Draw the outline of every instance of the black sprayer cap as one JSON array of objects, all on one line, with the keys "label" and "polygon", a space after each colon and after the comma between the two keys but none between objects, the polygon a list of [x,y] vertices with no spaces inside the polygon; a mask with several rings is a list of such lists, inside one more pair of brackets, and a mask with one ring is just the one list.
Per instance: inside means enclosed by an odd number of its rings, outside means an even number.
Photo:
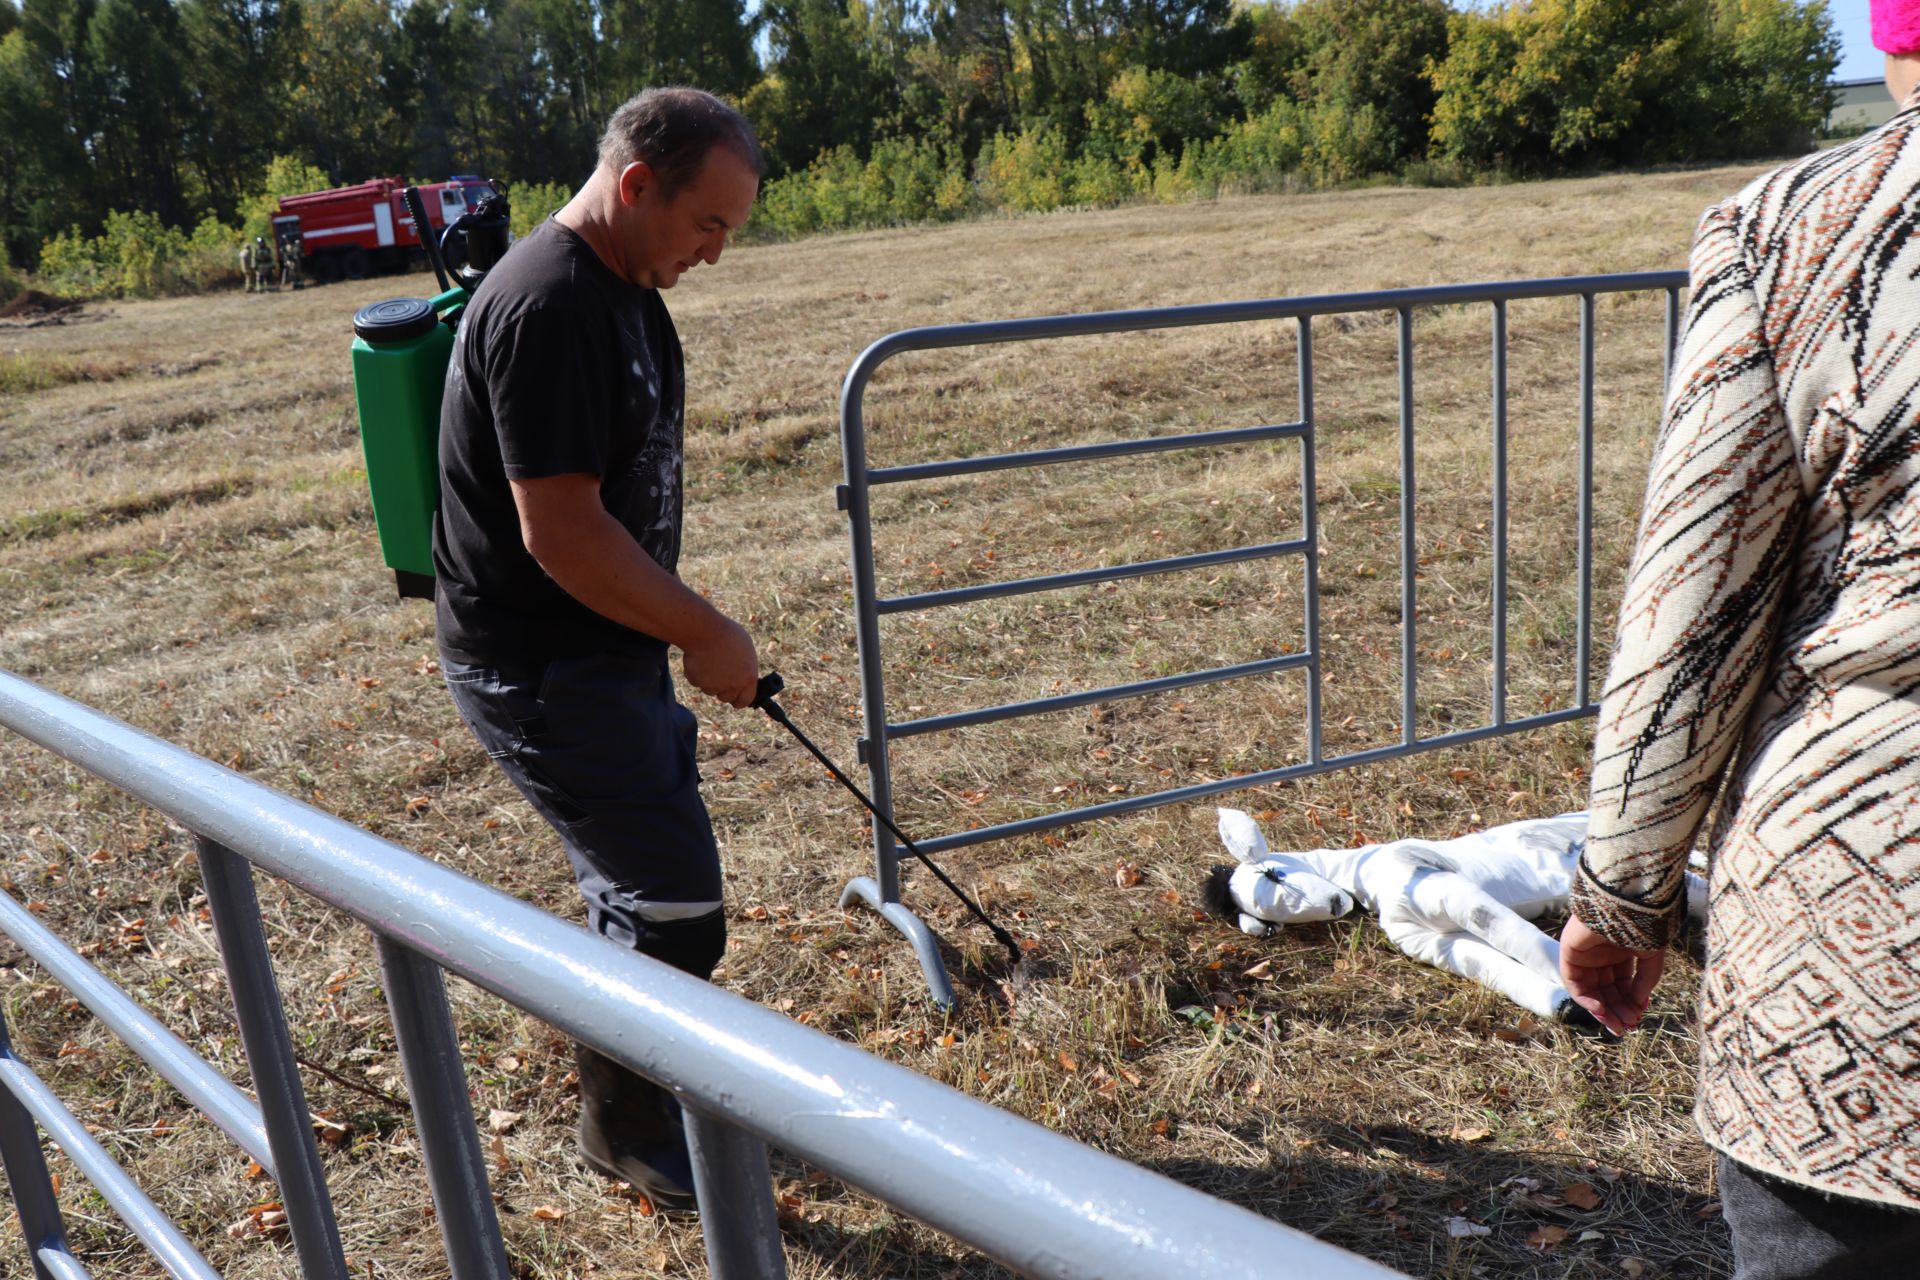
[{"label": "black sprayer cap", "polygon": [[416,298],[396,298],[366,305],[354,314],[353,327],[357,336],[372,344],[399,344],[430,333],[438,321],[437,313],[427,300]]}]

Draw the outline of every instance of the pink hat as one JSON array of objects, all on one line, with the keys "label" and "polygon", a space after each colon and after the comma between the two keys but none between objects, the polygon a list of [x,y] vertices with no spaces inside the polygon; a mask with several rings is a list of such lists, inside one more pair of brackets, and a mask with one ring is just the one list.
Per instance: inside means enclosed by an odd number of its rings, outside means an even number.
[{"label": "pink hat", "polygon": [[1872,44],[1881,51],[1896,56],[1911,56],[1920,53],[1920,0],[1871,0],[1870,7]]}]

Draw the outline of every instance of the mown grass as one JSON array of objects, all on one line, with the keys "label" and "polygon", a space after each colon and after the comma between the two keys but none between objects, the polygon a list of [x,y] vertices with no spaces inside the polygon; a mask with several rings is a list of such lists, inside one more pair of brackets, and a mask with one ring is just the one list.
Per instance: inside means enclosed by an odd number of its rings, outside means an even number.
[{"label": "mown grass", "polygon": [[[858,807],[766,720],[701,704],[703,772],[727,860],[731,945],[717,981],[812,1025],[1063,1132],[1415,1274],[1466,1277],[1725,1275],[1709,1162],[1689,1123],[1695,972],[1681,962],[1660,992],[1654,1030],[1614,1045],[1535,1025],[1488,993],[1411,964],[1365,922],[1311,927],[1255,943],[1199,915],[1198,886],[1219,853],[1209,805],[1183,806],[952,852],[945,865],[1032,945],[1039,981],[1011,984],[993,945],[927,878],[909,876],[908,899],[949,940],[961,1006],[947,1018],[930,1009],[913,956],[875,917],[836,909],[840,885],[869,866]],[[101,323],[0,334],[0,356],[42,367],[89,362],[125,372],[0,398],[0,663],[565,915],[579,916],[560,850],[460,727],[434,669],[431,612],[391,598],[361,480],[346,355],[355,306],[429,286],[419,277],[289,293],[119,304]],[[800,725],[848,762],[859,719],[834,405],[842,372],[868,341],[912,325],[1091,309],[1678,266],[1700,209],[1751,174],[1714,170],[1458,191],[1392,189],[1004,220],[735,250],[670,295],[690,364],[688,578],[751,625]],[[915,355],[886,365],[868,397],[875,463],[1289,419],[1297,397],[1293,326],[1262,324]],[[1297,536],[1299,447],[1279,444],[888,488],[874,503],[882,590],[904,592]],[[1291,652],[1303,643],[1300,566],[1282,560],[888,619],[889,706],[902,718]],[[11,738],[0,742],[3,883],[237,1079],[246,1078],[185,834],[110,789]],[[910,832],[952,831],[1303,759],[1304,687],[1287,674],[899,743],[895,792]],[[423,1279],[445,1275],[368,938],[299,894],[263,881],[261,900],[316,1112],[355,1273]],[[1392,323],[1363,315],[1316,327],[1327,750],[1354,751],[1399,738],[1398,456]],[[476,1109],[519,1112],[496,1152],[495,1186],[518,1275],[704,1276],[697,1226],[660,1217],[572,1163],[570,1054],[551,1031],[457,982],[453,987]],[[1418,728],[1428,736],[1485,720],[1492,644],[1488,313],[1460,307],[1417,316]],[[15,1041],[231,1276],[283,1275],[294,1265],[285,1239],[227,1232],[276,1191],[34,967],[15,957],[0,999]],[[1513,306],[1510,716],[1563,706],[1574,690],[1575,304]],[[1455,831],[1584,804],[1586,726],[1578,725],[1244,793],[1277,848]],[[1661,306],[1643,296],[1600,300],[1594,675],[1597,684],[1657,413]],[[795,1277],[1000,1277],[994,1265],[776,1152],[791,1271]],[[154,1274],[83,1182],[56,1157],[75,1240],[98,1274]],[[1599,1189],[1592,1211],[1565,1201],[1575,1181]],[[1447,1234],[1456,1215],[1492,1229],[1474,1240]]]}]

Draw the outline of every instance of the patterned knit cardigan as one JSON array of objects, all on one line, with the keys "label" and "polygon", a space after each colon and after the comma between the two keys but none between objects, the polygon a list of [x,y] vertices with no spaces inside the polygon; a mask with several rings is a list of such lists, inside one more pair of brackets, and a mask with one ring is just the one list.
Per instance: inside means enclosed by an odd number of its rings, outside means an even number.
[{"label": "patterned knit cardigan", "polygon": [[1683,865],[1724,776],[1727,787],[1711,837],[1711,905],[1696,1118],[1708,1143],[1746,1165],[1822,1191],[1920,1209],[1920,235],[1920,94],[1881,129],[1773,172],[1703,217],[1691,259],[1692,299],[1656,452],[1596,733],[1590,839],[1573,894],[1577,915],[1616,944],[1643,949],[1667,944],[1684,904]]}]

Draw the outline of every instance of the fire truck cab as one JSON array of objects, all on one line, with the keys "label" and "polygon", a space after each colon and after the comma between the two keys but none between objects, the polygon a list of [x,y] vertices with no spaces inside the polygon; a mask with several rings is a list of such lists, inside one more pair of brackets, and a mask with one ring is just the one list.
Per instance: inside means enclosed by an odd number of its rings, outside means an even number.
[{"label": "fire truck cab", "polygon": [[[385,177],[350,186],[282,198],[274,220],[277,232],[289,218],[297,221],[305,271],[316,281],[363,278],[372,272],[396,270],[423,259],[423,251],[402,195],[407,183],[398,177]],[[476,175],[461,175],[442,183],[421,184],[419,188],[432,235],[436,235],[493,191],[492,183]]]}]

